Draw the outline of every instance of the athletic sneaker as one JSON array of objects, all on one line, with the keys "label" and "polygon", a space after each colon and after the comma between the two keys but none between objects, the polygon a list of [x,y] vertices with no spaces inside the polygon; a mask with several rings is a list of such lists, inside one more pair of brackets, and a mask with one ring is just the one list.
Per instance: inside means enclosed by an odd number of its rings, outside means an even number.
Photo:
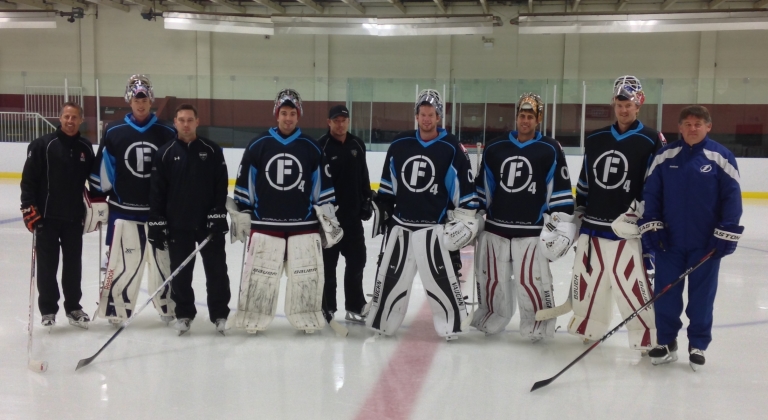
[{"label": "athletic sneaker", "polygon": [[227,319],[225,318],[220,318],[215,320],[215,327],[217,331],[223,335],[224,335],[226,329],[226,325]]},{"label": "athletic sneaker", "polygon": [[652,365],[657,365],[669,363],[676,361],[678,358],[677,353],[678,347],[676,339],[673,342],[667,345],[659,345],[650,351],[648,354],[651,359]]},{"label": "athletic sneaker", "polygon": [[51,314],[47,315],[43,315],[42,318],[41,324],[46,327],[51,327],[55,326],[56,322],[55,318],[55,314]]},{"label": "athletic sneaker", "polygon": [[89,317],[83,310],[79,309],[80,310],[74,310],[66,314],[70,325],[76,326],[84,329],[88,329],[88,325],[90,321]]},{"label": "athletic sneaker", "polygon": [[689,364],[693,371],[698,371],[705,363],[705,358],[703,350],[692,348],[689,344]]},{"label": "athletic sneaker", "polygon": [[178,335],[180,336],[189,331],[192,320],[193,319],[187,318],[177,318],[174,327],[179,333]]}]

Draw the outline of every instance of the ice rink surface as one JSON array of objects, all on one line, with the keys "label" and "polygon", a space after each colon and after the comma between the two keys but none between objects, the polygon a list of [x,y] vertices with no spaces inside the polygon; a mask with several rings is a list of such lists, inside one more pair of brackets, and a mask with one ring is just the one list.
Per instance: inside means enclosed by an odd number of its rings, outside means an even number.
[{"label": "ice rink surface", "polygon": [[[57,317],[58,325],[50,331],[39,324],[40,315],[35,309],[34,358],[49,361],[48,371],[41,374],[27,370],[26,353],[31,237],[20,220],[18,180],[0,180],[0,272],[3,288],[0,301],[0,419],[464,419],[737,419],[768,419],[768,322],[768,201],[745,200],[743,223],[747,228],[736,253],[723,260],[715,309],[714,339],[706,353],[707,365],[696,374],[688,367],[684,329],[680,337],[680,360],[672,365],[652,366],[649,359],[628,348],[626,330],[621,330],[547,387],[530,394],[532,383],[555,375],[588,347],[563,331],[570,316],[559,317],[556,338],[532,344],[519,336],[517,315],[502,334],[487,337],[474,329],[449,344],[435,334],[421,281],[415,280],[407,318],[396,336],[375,339],[363,326],[347,323],[349,337],[337,338],[330,328],[309,336],[293,329],[283,315],[284,279],[277,318],[266,332],[253,336],[231,329],[223,338],[208,320],[202,266],[198,258],[194,281],[199,313],[189,334],[178,338],[176,331],[162,323],[154,308],[148,307],[92,364],[75,373],[78,360],[93,355],[116,330],[105,321],[97,318],[87,331],[68,325],[62,308]],[[98,290],[98,232],[84,236],[82,304],[88,314],[95,313]],[[557,303],[565,301],[573,256],[573,251],[552,265]],[[227,246],[233,310],[236,303],[243,246],[239,243]],[[381,237],[367,240],[368,265],[365,270],[364,289],[371,294]],[[466,248],[462,254],[464,279],[468,279],[473,254]],[[339,307],[343,307],[343,288],[338,288]],[[465,295],[471,295],[471,281],[464,284]],[[147,299],[145,280],[139,302]],[[614,325],[622,321],[615,309]],[[341,311],[335,318],[344,325]],[[344,275],[341,262],[337,277]]]}]

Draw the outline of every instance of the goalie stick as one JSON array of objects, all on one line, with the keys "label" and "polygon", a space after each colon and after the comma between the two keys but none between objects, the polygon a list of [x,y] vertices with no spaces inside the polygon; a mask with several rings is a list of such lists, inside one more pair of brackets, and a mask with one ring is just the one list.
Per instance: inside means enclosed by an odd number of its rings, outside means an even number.
[{"label": "goalie stick", "polygon": [[30,289],[29,308],[28,333],[28,341],[27,345],[28,349],[28,368],[33,371],[39,373],[46,372],[48,365],[47,361],[32,359],[33,337],[34,307],[34,302],[36,278],[36,242],[37,228],[35,228],[33,234],[31,264]]},{"label": "goalie stick", "polygon": [[133,321],[138,314],[142,311],[151,303],[153,298],[168,285],[171,281],[200,251],[212,238],[214,234],[209,234],[204,241],[199,244],[196,248],[164,282],[160,286],[139,309],[135,310],[132,314],[120,327],[104,345],[92,356],[88,358],[79,361],[75,370],[77,370],[88,365]]},{"label": "goalie stick", "polygon": [[[472,300],[469,305],[472,305],[472,309],[465,319],[461,324],[461,331],[466,331],[473,319],[475,311],[475,309],[478,304],[475,300],[476,286],[476,277],[474,271],[474,258],[473,260],[473,264],[470,271],[472,278],[471,286],[472,288]],[[475,176],[480,173],[481,157],[481,153],[482,143],[478,142],[476,144],[476,172]],[[476,237],[475,244],[479,243],[478,242],[478,238],[480,233],[479,231]],[[466,300],[465,303],[466,306]]]},{"label": "goalie stick", "polygon": [[535,317],[536,321],[542,321],[552,319],[568,313],[572,311],[572,307],[570,293],[568,299],[561,305],[554,308],[544,309],[537,311]]},{"label": "goalie stick", "polygon": [[614,334],[622,327],[633,319],[643,310],[644,310],[654,303],[657,299],[686,278],[690,273],[694,271],[711,258],[717,250],[714,249],[708,253],[694,266],[688,269],[675,280],[664,288],[662,290],[618,325],[593,344],[585,351],[568,365],[554,376],[548,379],[536,382],[531,389],[531,392],[550,384],[571,367],[582,359],[598,345]]}]

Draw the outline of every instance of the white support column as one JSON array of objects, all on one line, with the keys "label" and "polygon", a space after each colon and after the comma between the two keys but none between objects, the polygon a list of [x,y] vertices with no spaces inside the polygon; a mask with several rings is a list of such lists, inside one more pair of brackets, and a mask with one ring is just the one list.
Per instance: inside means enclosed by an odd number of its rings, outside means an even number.
[{"label": "white support column", "polygon": [[329,35],[315,35],[314,38],[315,53],[314,58],[314,101],[328,101],[329,65]]},{"label": "white support column", "polygon": [[697,104],[711,104],[714,100],[715,74],[717,39],[717,32],[700,32],[700,48],[697,99]]},{"label": "white support column", "polygon": [[197,60],[196,64],[197,92],[197,99],[211,99],[212,97],[211,40],[212,33],[208,32],[196,31],[196,46]]}]

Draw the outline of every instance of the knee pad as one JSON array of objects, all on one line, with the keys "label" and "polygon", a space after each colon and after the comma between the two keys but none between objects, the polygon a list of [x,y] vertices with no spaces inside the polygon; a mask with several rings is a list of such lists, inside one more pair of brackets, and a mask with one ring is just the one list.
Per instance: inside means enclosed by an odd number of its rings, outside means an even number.
[{"label": "knee pad", "polygon": [[119,219],[115,221],[104,284],[100,297],[98,315],[103,318],[122,320],[129,318],[135,307],[144,270],[145,258],[145,248],[147,244],[144,224],[125,220]]},{"label": "knee pad", "polygon": [[439,225],[432,228],[419,230],[412,234],[412,246],[418,272],[427,294],[427,299],[433,314],[433,321],[437,334],[443,337],[453,336],[462,332],[461,327],[462,321],[468,316],[460,285],[454,271],[449,253],[442,243],[443,231],[443,226]]},{"label": "knee pad", "polygon": [[265,330],[273,320],[276,312],[278,299],[280,279],[282,275],[286,243],[285,239],[253,232],[251,236],[240,285],[237,310],[235,317],[235,327],[252,331]]},{"label": "knee pad", "polygon": [[475,251],[475,275],[477,280],[478,296],[478,307],[473,317],[471,325],[481,331],[491,334],[503,331],[514,315],[516,308],[515,296],[512,281],[511,250],[510,240],[488,232],[483,232],[479,235]]},{"label": "knee pad", "polygon": [[[158,289],[166,280],[171,275],[171,267],[169,253],[168,249],[163,250],[159,250],[150,245],[146,247],[148,266],[148,290],[151,293]],[[171,297],[171,285],[169,282],[153,299],[153,304],[160,315],[174,317],[175,315],[175,304]]]},{"label": "knee pad", "polygon": [[297,329],[308,331],[321,330],[326,323],[322,313],[322,302],[324,283],[324,267],[323,263],[321,239],[319,233],[299,235],[289,237],[287,241],[287,260],[286,264],[287,280],[285,304],[285,313],[290,323]]},{"label": "knee pad", "polygon": [[412,232],[396,225],[388,234],[385,249],[379,265],[369,312],[366,318],[366,326],[373,330],[388,335],[393,334],[401,325],[406,313],[412,285],[416,270],[416,262],[411,250]]}]

